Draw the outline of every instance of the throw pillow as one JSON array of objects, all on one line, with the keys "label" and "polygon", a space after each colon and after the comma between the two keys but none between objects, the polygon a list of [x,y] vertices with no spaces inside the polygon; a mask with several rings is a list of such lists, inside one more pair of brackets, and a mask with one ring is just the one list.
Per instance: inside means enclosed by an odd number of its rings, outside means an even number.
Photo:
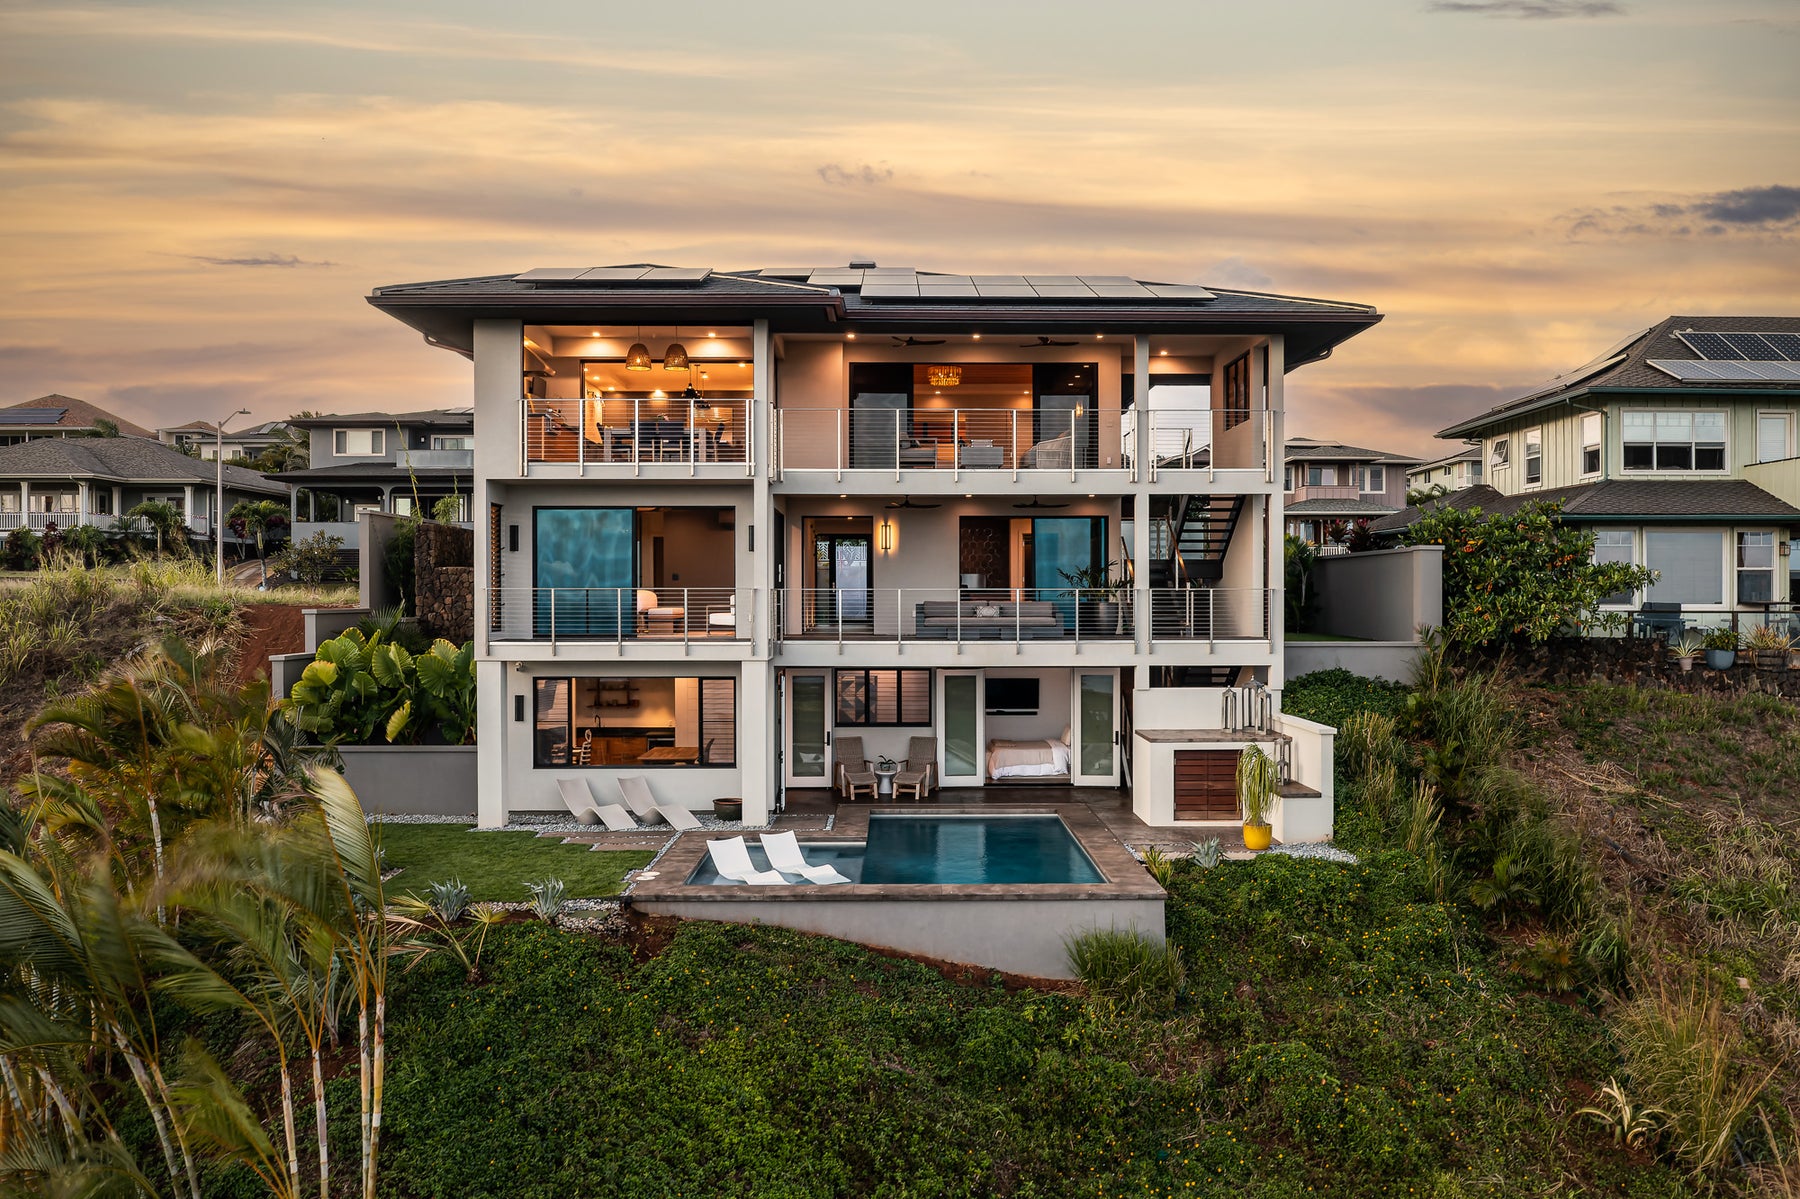
[{"label": "throw pillow", "polygon": [[977,605],[975,609],[975,615],[979,618],[997,618],[1000,614],[1000,608],[998,604],[985,604],[983,605]]}]

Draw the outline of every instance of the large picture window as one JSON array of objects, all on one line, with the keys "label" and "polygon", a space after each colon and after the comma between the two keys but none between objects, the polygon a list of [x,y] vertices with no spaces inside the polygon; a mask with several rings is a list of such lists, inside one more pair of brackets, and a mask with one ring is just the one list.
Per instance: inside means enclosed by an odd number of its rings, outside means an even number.
[{"label": "large picture window", "polygon": [[[1593,561],[1597,563],[1614,563],[1633,564],[1635,560],[1635,536],[1631,530],[1600,530],[1595,535]],[[1632,591],[1624,591],[1605,596],[1599,601],[1602,605],[1631,606],[1635,598]]]},{"label": "large picture window", "polygon": [[841,726],[926,726],[931,724],[931,671],[927,669],[847,669],[837,671],[835,677],[836,710],[835,723]]},{"label": "large picture window", "polygon": [[379,457],[385,455],[385,429],[334,429],[334,455],[342,457]]},{"label": "large picture window", "polygon": [[1647,598],[1654,601],[1699,605],[1721,605],[1724,600],[1724,580],[1723,533],[1719,531],[1652,531],[1645,532],[1645,565],[1660,576],[1647,590]]},{"label": "large picture window", "polygon": [[735,765],[735,679],[682,676],[543,677],[534,680],[534,765],[538,767],[609,767],[630,768],[729,767]]},{"label": "large picture window", "polygon": [[633,508],[538,508],[533,510],[534,588],[534,623],[537,636],[613,636],[634,629],[637,621],[635,512]]},{"label": "large picture window", "polygon": [[1625,471],[1721,471],[1725,469],[1726,418],[1722,411],[1627,410],[1621,416],[1622,464]]}]

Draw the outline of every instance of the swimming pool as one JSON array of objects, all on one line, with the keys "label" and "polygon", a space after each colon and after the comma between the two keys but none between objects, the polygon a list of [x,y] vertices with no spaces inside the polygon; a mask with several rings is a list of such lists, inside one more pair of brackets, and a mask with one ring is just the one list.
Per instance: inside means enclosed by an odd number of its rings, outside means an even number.
[{"label": "swimming pool", "polygon": [[[1103,875],[1058,814],[973,815],[880,813],[869,815],[866,842],[803,842],[802,849],[809,865],[830,864],[856,884],[883,885],[1004,884],[1080,884],[1105,882]],[[718,876],[709,858],[703,857],[687,880],[689,885],[744,886]],[[749,841],[752,863],[760,870],[768,866],[759,844]]]}]

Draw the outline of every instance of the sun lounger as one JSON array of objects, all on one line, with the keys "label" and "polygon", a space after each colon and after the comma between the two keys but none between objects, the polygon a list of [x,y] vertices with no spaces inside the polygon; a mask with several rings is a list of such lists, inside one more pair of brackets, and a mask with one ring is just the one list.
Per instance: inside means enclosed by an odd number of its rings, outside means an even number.
[{"label": "sun lounger", "polygon": [[702,827],[700,821],[684,806],[671,802],[658,802],[649,789],[647,780],[640,776],[625,776],[616,780],[627,805],[638,818],[647,824],[665,822],[674,829],[684,831]]},{"label": "sun lounger", "polygon": [[708,851],[715,869],[724,878],[755,885],[786,885],[787,879],[777,870],[759,871],[755,869],[748,855],[747,843],[741,835],[733,838],[707,841]]},{"label": "sun lounger", "polygon": [[702,827],[701,822],[686,807],[673,803],[659,803],[656,810],[673,829],[685,831]]},{"label": "sun lounger", "polygon": [[639,831],[641,827],[628,810],[620,804],[599,805],[594,809],[600,821],[609,831],[620,832]]},{"label": "sun lounger", "polygon": [[781,873],[799,875],[816,884],[848,883],[852,880],[829,865],[807,865],[794,832],[762,833],[760,840],[771,866]]},{"label": "sun lounger", "polygon": [[578,822],[585,825],[598,823],[602,820],[598,810],[599,806],[594,799],[585,781],[581,779],[566,778],[556,780],[562,800]]}]

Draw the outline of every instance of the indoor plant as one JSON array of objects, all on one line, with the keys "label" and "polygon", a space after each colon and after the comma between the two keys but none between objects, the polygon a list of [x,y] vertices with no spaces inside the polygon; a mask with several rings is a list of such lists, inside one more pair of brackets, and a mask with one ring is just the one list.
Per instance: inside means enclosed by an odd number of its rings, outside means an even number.
[{"label": "indoor plant", "polygon": [[1120,595],[1129,591],[1130,582],[1122,575],[1114,575],[1114,569],[1119,563],[1112,562],[1096,566],[1086,566],[1073,571],[1063,570],[1058,573],[1072,588],[1078,611],[1083,614],[1082,625],[1090,631],[1123,633],[1123,621],[1119,600]]},{"label": "indoor plant", "polygon": [[1789,637],[1773,627],[1765,624],[1752,630],[1746,640],[1746,647],[1751,651],[1756,669],[1763,671],[1778,671],[1786,668],[1788,653],[1791,642]]},{"label": "indoor plant", "polygon": [[1280,769],[1277,761],[1257,745],[1248,745],[1241,751],[1236,774],[1236,789],[1243,817],[1243,836],[1247,850],[1266,850],[1271,844],[1272,831],[1268,819],[1280,803]]},{"label": "indoor plant", "polygon": [[1728,626],[1723,625],[1707,630],[1704,635],[1704,642],[1707,666],[1712,669],[1726,670],[1732,667],[1735,662],[1738,639],[1736,632]]},{"label": "indoor plant", "polygon": [[1698,632],[1688,631],[1683,633],[1680,640],[1669,645],[1668,652],[1679,664],[1683,672],[1691,671],[1695,661],[1705,648],[1704,640]]}]

